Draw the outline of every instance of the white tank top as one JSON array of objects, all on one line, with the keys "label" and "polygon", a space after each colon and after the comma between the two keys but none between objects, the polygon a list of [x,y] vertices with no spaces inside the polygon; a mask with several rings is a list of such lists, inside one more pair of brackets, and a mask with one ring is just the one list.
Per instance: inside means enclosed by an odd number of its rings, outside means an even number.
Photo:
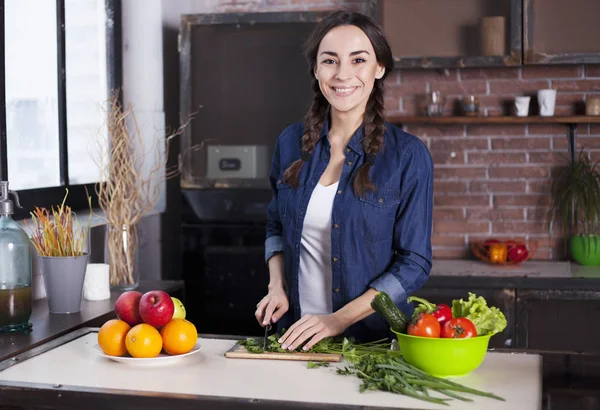
[{"label": "white tank top", "polygon": [[324,315],[332,313],[332,278],[331,255],[331,218],[333,202],[340,181],[328,186],[317,184],[311,196],[307,209],[302,229],[299,274],[299,291],[301,315],[312,314]]}]

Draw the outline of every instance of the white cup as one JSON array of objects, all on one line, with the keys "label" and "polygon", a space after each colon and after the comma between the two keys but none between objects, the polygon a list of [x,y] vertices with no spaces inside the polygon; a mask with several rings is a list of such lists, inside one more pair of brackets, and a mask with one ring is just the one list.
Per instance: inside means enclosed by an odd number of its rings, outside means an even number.
[{"label": "white cup", "polygon": [[83,288],[84,298],[87,300],[105,300],[110,298],[110,289],[109,268],[109,264],[99,263],[87,264]]},{"label": "white cup", "polygon": [[516,96],[515,99],[514,105],[516,116],[523,117],[524,117],[528,116],[529,110],[530,101],[531,97],[529,96]]},{"label": "white cup", "polygon": [[553,116],[554,114],[556,98],[557,91],[554,89],[544,89],[538,91],[537,95],[538,103],[540,111],[540,116]]}]

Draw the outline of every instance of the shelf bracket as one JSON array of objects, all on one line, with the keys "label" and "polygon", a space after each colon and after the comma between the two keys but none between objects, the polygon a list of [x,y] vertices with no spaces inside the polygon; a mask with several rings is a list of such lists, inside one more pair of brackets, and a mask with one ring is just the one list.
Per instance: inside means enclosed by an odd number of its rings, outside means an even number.
[{"label": "shelf bracket", "polygon": [[568,143],[569,157],[571,162],[575,161],[576,138],[577,124],[573,123],[569,123],[568,126],[568,133],[567,137],[568,139]]}]

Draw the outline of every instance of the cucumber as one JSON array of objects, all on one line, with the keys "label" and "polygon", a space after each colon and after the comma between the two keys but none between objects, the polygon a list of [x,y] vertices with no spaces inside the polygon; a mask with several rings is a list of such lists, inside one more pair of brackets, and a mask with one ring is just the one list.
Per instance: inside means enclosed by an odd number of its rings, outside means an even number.
[{"label": "cucumber", "polygon": [[381,314],[393,330],[399,333],[405,333],[410,319],[407,315],[400,311],[386,292],[378,292],[371,302],[371,306],[377,313]]}]

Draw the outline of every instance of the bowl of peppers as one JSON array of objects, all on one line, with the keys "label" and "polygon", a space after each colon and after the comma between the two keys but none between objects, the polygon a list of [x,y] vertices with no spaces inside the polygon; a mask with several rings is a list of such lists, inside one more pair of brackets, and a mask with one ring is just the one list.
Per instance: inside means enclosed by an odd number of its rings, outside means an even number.
[{"label": "bowl of peppers", "polygon": [[510,265],[517,266],[531,258],[537,249],[538,245],[538,241],[523,241],[510,239],[503,240],[491,238],[483,241],[477,241],[471,242],[471,249],[474,255],[480,260],[490,264],[503,265]]}]

